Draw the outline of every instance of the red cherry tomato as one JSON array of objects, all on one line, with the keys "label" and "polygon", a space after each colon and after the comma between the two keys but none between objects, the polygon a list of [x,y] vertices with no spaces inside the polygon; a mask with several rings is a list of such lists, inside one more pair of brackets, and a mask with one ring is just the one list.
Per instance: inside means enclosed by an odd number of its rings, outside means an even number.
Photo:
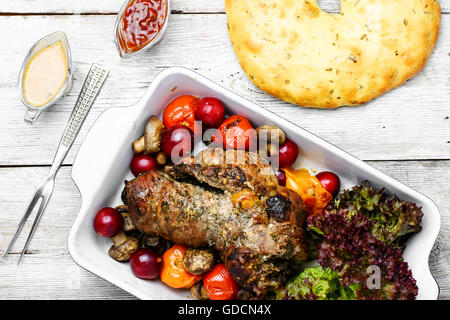
[{"label": "red cherry tomato", "polygon": [[340,180],[338,176],[334,173],[332,172],[326,171],[320,173],[316,175],[316,177],[320,182],[323,188],[327,190],[331,195],[336,196],[338,193],[340,189]]},{"label": "red cherry tomato", "polygon": [[130,165],[130,168],[132,172],[136,177],[140,174],[144,172],[147,172],[158,168],[158,164],[155,157],[154,156],[142,155],[134,155]]},{"label": "red cherry tomato", "polygon": [[202,99],[198,102],[197,107],[195,111],[195,115],[196,119],[202,121],[203,125],[207,128],[218,128],[223,121],[225,116],[225,109],[221,101],[216,98],[211,97],[207,97]]},{"label": "red cherry tomato", "polygon": [[114,208],[107,207],[100,210],[96,215],[94,219],[94,229],[96,233],[103,237],[112,237],[116,235],[122,231],[124,224],[124,220],[122,215]]},{"label": "red cherry tomato", "polygon": [[250,146],[254,143],[256,137],[256,133],[253,127],[247,118],[240,115],[233,115],[228,118],[219,126],[218,131],[216,135],[212,137],[212,141],[220,145],[220,144],[226,149],[244,149],[248,150]]},{"label": "red cherry tomato", "polygon": [[194,96],[188,95],[184,95],[174,99],[168,104],[164,110],[163,115],[163,122],[166,129],[170,128],[177,125],[183,125],[194,131],[195,111],[199,98]]},{"label": "red cherry tomato", "polygon": [[[161,146],[162,151],[167,155],[172,158],[177,156],[181,157],[185,156],[191,152],[194,146],[194,137],[192,131],[188,128],[182,125],[176,125],[166,130],[162,137]],[[175,154],[171,153],[175,152]],[[176,148],[176,150],[173,149]]]},{"label": "red cherry tomato", "polygon": [[287,180],[286,173],[281,169],[275,171],[275,176],[277,177],[279,184],[279,185],[283,186],[287,186],[286,185]]},{"label": "red cherry tomato", "polygon": [[162,265],[162,260],[160,256],[152,250],[148,249],[140,249],[135,252],[132,256],[130,260],[130,265],[133,272],[136,277],[144,279],[154,279],[158,277],[161,271]]},{"label": "red cherry tomato", "polygon": [[236,295],[239,288],[238,284],[235,281],[225,267],[224,264],[218,264],[204,277],[203,281],[204,287],[208,295],[211,300],[231,300],[236,298]]},{"label": "red cherry tomato", "polygon": [[280,168],[285,168],[291,166],[296,161],[298,154],[298,148],[296,144],[290,140],[286,139],[286,141],[280,146],[279,151],[279,164]]}]

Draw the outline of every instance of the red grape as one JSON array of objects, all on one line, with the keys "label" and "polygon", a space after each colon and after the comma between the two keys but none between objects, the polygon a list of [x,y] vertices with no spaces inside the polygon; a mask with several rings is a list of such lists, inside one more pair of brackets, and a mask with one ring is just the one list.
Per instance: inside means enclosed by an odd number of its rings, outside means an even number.
[{"label": "red grape", "polygon": [[298,155],[298,148],[296,144],[290,140],[287,139],[280,147],[279,150],[279,164],[280,168],[285,168],[290,166],[295,163],[296,160]]},{"label": "red grape", "polygon": [[280,186],[286,186],[286,182],[287,178],[285,173],[284,170],[280,169],[275,171],[275,174],[278,180]]},{"label": "red grape", "polygon": [[124,221],[123,216],[114,208],[107,207],[100,210],[96,215],[94,221],[94,229],[96,233],[103,237],[112,237],[116,235],[123,230]]},{"label": "red grape", "polygon": [[160,256],[152,250],[148,249],[140,249],[135,252],[131,258],[130,263],[131,268],[135,276],[142,279],[154,279],[158,277],[161,271],[162,265],[162,260]]},{"label": "red grape", "polygon": [[332,172],[326,171],[320,173],[316,175],[317,178],[320,182],[323,188],[327,190],[331,195],[336,196],[338,193],[340,189],[340,180],[338,176],[334,173]]},{"label": "red grape", "polygon": [[154,156],[142,155],[135,155],[132,160],[130,166],[130,168],[132,172],[136,177],[140,174],[144,172],[147,172],[158,168],[158,164],[155,157]]},{"label": "red grape", "polygon": [[[161,149],[166,155],[170,157],[174,156],[177,157],[177,156],[181,157],[185,156],[192,151],[194,144],[194,138],[193,134],[191,130],[185,126],[181,125],[176,125],[166,130],[162,138],[161,145]],[[176,147],[174,155],[172,155],[172,150]]]},{"label": "red grape", "polygon": [[207,97],[200,100],[197,104],[195,114],[196,119],[202,121],[203,125],[208,128],[218,128],[223,121],[225,116],[225,109],[221,101],[216,98],[211,97]]}]

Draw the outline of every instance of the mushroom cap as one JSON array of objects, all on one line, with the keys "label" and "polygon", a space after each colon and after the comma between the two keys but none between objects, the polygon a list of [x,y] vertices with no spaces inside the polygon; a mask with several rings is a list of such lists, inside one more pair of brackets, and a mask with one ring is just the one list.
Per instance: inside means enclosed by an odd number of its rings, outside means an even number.
[{"label": "mushroom cap", "polygon": [[122,262],[130,260],[133,253],[137,251],[139,248],[139,240],[133,237],[128,237],[128,238],[125,242],[118,246],[114,246],[114,245],[110,248],[108,252],[109,254],[114,260]]},{"label": "mushroom cap", "polygon": [[185,253],[183,261],[184,266],[189,273],[196,275],[202,275],[210,271],[214,267],[215,261],[215,256],[212,250],[206,249],[188,248]]},{"label": "mushroom cap", "polygon": [[151,154],[159,152],[160,150],[161,141],[164,130],[164,124],[160,119],[155,116],[151,116],[147,123],[145,127],[144,133],[145,145],[145,154]]}]

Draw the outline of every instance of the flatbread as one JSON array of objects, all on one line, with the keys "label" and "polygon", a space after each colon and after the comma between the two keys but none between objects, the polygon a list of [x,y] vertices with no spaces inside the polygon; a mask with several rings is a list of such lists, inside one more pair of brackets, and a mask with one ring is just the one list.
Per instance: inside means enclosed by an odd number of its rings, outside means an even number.
[{"label": "flatbread", "polygon": [[315,0],[225,0],[229,34],[237,56],[242,67],[252,82],[264,91],[285,101],[307,107],[333,108],[343,106],[353,106],[365,103],[400,85],[418,73],[424,66],[438,38],[441,15],[440,7],[437,0],[341,0],[341,14],[329,14],[321,10]]}]

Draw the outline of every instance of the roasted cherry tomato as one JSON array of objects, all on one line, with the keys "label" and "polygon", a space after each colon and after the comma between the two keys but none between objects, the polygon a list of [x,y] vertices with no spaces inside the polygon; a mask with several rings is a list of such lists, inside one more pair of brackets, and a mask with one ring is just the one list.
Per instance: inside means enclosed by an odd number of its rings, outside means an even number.
[{"label": "roasted cherry tomato", "polygon": [[131,258],[130,263],[131,268],[136,277],[144,279],[154,279],[158,277],[160,273],[162,261],[161,257],[157,253],[152,250],[148,249],[140,249],[134,253]]},{"label": "roasted cherry tomato", "polygon": [[250,146],[254,143],[256,137],[256,133],[253,127],[247,118],[240,115],[233,115],[228,118],[220,125],[218,129],[218,133],[212,137],[212,141],[217,144],[222,145],[226,149],[244,149],[248,150]]},{"label": "roasted cherry tomato", "polygon": [[[177,125],[170,128],[164,132],[161,143],[161,148],[164,153],[170,158],[178,156],[180,157],[187,156],[188,153],[192,152],[194,145],[194,135],[190,129],[182,125]],[[173,149],[176,148],[176,150]]]},{"label": "roasted cherry tomato", "polygon": [[184,95],[176,98],[169,103],[164,110],[163,115],[163,122],[166,129],[170,128],[177,125],[183,125],[187,127],[194,132],[195,112],[196,108],[199,98],[195,96],[188,95]]},{"label": "roasted cherry tomato", "polygon": [[97,233],[98,234],[103,237],[112,237],[116,235],[122,231],[124,224],[124,220],[122,215],[114,208],[107,207],[100,210],[96,215],[94,221],[94,228]]},{"label": "roasted cherry tomato", "polygon": [[160,276],[162,282],[169,286],[173,288],[189,288],[202,279],[202,276],[193,275],[186,270],[183,265],[183,259],[187,248],[184,246],[176,244],[164,253],[163,258],[163,265],[162,270]]},{"label": "roasted cherry tomato", "polygon": [[147,172],[158,168],[158,164],[155,157],[150,155],[151,156],[145,155],[134,155],[131,162],[130,167],[131,172],[137,177],[140,173]]},{"label": "roasted cherry tomato", "polygon": [[219,99],[211,97],[207,97],[202,99],[198,102],[197,107],[195,111],[195,115],[196,119],[202,121],[204,127],[209,128],[218,128],[223,121],[225,116],[225,109],[222,103]]},{"label": "roasted cherry tomato", "polygon": [[298,156],[298,148],[296,144],[290,140],[286,139],[286,141],[280,146],[279,151],[279,164],[280,168],[285,168],[290,166],[295,163],[296,160]]},{"label": "roasted cherry tomato", "polygon": [[206,292],[211,300],[231,300],[235,299],[239,288],[238,284],[235,281],[225,267],[224,264],[218,264],[207,274],[206,274],[203,280],[203,284]]},{"label": "roasted cherry tomato", "polygon": [[334,173],[332,172],[326,171],[320,173],[316,175],[317,178],[320,182],[323,188],[327,190],[328,192],[334,196],[336,196],[338,193],[340,189],[340,180],[338,176]]}]

